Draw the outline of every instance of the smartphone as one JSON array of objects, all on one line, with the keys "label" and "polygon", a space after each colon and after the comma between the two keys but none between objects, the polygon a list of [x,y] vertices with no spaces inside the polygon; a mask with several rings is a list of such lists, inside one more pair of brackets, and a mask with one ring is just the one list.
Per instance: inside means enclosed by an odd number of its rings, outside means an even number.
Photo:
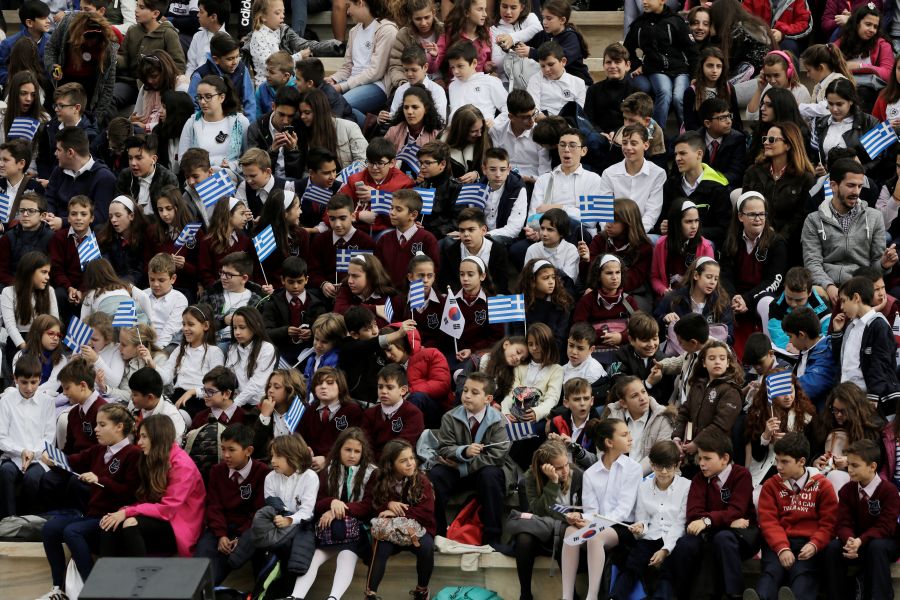
[{"label": "smartphone", "polygon": [[288,125],[283,128],[283,132],[286,133],[294,134],[294,129],[293,125]]}]

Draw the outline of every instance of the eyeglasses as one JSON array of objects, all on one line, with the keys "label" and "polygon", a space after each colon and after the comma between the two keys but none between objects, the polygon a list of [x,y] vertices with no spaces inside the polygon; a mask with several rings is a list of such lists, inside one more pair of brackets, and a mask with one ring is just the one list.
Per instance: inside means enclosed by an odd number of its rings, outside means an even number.
[{"label": "eyeglasses", "polygon": [[733,114],[729,113],[725,114],[711,117],[710,120],[723,122],[733,120]]},{"label": "eyeglasses", "polygon": [[773,144],[779,141],[785,141],[785,138],[777,136],[763,136],[762,139],[763,143],[772,144]]},{"label": "eyeglasses", "polygon": [[752,220],[762,220],[766,218],[767,213],[763,212],[756,212],[750,213],[741,211],[740,214]]},{"label": "eyeglasses", "polygon": [[62,336],[61,332],[57,331],[46,331],[45,334],[46,335],[52,338],[58,339],[62,337]]},{"label": "eyeglasses", "polygon": [[425,166],[430,166],[439,164],[439,161],[435,160],[423,159],[425,160],[420,160],[420,165]]},{"label": "eyeglasses", "polygon": [[217,93],[215,94],[198,94],[194,97],[195,101],[199,103],[203,102],[207,102],[211,101],[215,97],[223,95],[222,93]]},{"label": "eyeglasses", "polygon": [[34,208],[20,208],[16,211],[18,215],[33,216],[42,212],[38,209]]},{"label": "eyeglasses", "polygon": [[391,161],[384,161],[376,162],[368,161],[368,159],[365,163],[368,167],[383,168],[388,167],[391,163]]},{"label": "eyeglasses", "polygon": [[212,388],[203,388],[203,392],[206,398],[207,397],[212,397],[221,392],[220,391],[220,390]]},{"label": "eyeglasses", "polygon": [[652,469],[657,472],[664,473],[675,472],[679,467],[674,465],[672,466],[663,466],[651,464]]},{"label": "eyeglasses", "polygon": [[235,277],[239,276],[239,274],[235,273],[231,273],[223,271],[220,271],[219,274],[220,278],[225,280],[229,280]]},{"label": "eyeglasses", "polygon": [[557,144],[557,145],[560,150],[564,150],[567,149],[572,150],[576,150],[582,147],[581,144],[572,142],[568,143],[561,142]]},{"label": "eyeglasses", "polygon": [[76,106],[76,104],[67,104],[55,103],[57,104],[53,104],[52,108],[55,110],[61,110],[65,108],[72,107]]},{"label": "eyeglasses", "polygon": [[832,414],[837,415],[845,415],[847,414],[847,410],[845,409],[833,407],[831,409]]}]

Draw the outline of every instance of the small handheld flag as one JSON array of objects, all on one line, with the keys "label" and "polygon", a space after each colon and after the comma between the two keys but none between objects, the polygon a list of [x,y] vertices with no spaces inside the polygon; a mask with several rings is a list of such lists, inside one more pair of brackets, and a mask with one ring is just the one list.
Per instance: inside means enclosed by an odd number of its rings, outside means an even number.
[{"label": "small handheld flag", "polygon": [[301,198],[301,203],[307,201],[326,206],[332,197],[332,193],[330,190],[310,183],[307,186]]},{"label": "small handheld flag", "polygon": [[392,323],[394,320],[394,313],[392,303],[389,298],[388,298],[384,305],[384,311],[385,319],[388,323]]},{"label": "small handheld flag", "polygon": [[518,294],[514,295],[501,295],[488,298],[488,316],[490,324],[525,321],[525,303],[523,294]]},{"label": "small handheld flag", "polygon": [[294,399],[288,411],[284,416],[284,420],[290,432],[296,431],[302,417],[306,410],[306,405],[298,395]]},{"label": "small handheld flag", "polygon": [[442,315],[440,328],[443,332],[457,340],[462,336],[465,326],[465,318],[460,309],[456,297],[448,289],[448,294],[445,303]]},{"label": "small handheld flag", "polygon": [[101,258],[101,254],[96,237],[92,231],[78,246],[78,253],[82,271],[88,262]]},{"label": "small handheld flag", "polygon": [[357,250],[346,248],[342,248],[336,250],[336,272],[348,272],[351,257],[363,254],[366,255],[373,255],[373,250]]},{"label": "small handheld flag", "polygon": [[420,195],[422,202],[422,209],[420,214],[424,216],[432,214],[434,206],[435,194],[436,190],[434,189],[417,187],[413,189]]},{"label": "small handheld flag", "polygon": [[69,463],[66,456],[61,449],[58,448],[45,441],[44,449],[50,459],[54,462],[55,466],[70,472],[74,472]]},{"label": "small handheld flag", "polygon": [[792,390],[792,371],[786,370],[771,374],[766,377],[766,385],[768,401],[771,404],[774,398],[790,394]]},{"label": "small handheld flag", "polygon": [[67,332],[64,338],[63,343],[73,352],[79,352],[82,347],[88,344],[93,334],[93,329],[86,324],[77,317],[73,316],[70,320]]},{"label": "small handheld flag", "polygon": [[40,124],[39,120],[31,117],[18,117],[13,120],[7,136],[8,140],[19,138],[23,138],[32,141]]},{"label": "small handheld flag", "polygon": [[237,192],[228,174],[223,170],[218,170],[211,176],[196,184],[195,189],[203,204],[206,208],[210,208],[223,197],[232,196]]},{"label": "small handheld flag", "polygon": [[377,214],[388,215],[389,216],[392,202],[392,193],[380,190],[372,190],[370,194],[371,200],[371,211]]},{"label": "small handheld flag", "polygon": [[417,280],[410,283],[408,299],[411,309],[418,309],[425,306],[424,284],[423,280]]},{"label": "small handheld flag", "polygon": [[292,365],[283,357],[285,356],[281,356],[279,359],[276,369],[282,369],[287,370],[292,368]]},{"label": "small handheld flag", "polygon": [[198,222],[194,222],[192,223],[188,223],[182,230],[174,242],[175,248],[180,248],[186,245],[190,245],[196,238],[196,235],[202,226],[202,223]]},{"label": "small handheld flag", "polygon": [[898,141],[897,136],[889,121],[885,121],[872,129],[862,136],[859,140],[861,145],[871,160],[880,155],[883,151]]},{"label": "small handheld flag", "polygon": [[113,327],[133,327],[137,325],[136,305],[134,299],[126,299],[120,303],[113,317],[112,324]]},{"label": "small handheld flag", "polygon": [[830,177],[827,173],[825,176],[825,181],[823,187],[824,199],[829,202],[833,199],[834,193],[830,183]]},{"label": "small handheld flag", "polygon": [[0,222],[4,223],[9,221],[10,214],[11,208],[11,200],[8,195],[0,193]]},{"label": "small handheld flag", "polygon": [[578,205],[582,222],[610,222],[614,221],[614,197],[607,195],[583,195],[579,196]]},{"label": "small handheld flag", "polygon": [[362,161],[357,161],[352,163],[343,169],[338,176],[337,179],[345,183],[348,181],[351,176],[355,174],[360,172],[365,169],[365,165]]},{"label": "small handheld flag", "polygon": [[418,153],[420,149],[418,145],[414,143],[410,143],[403,147],[400,152],[396,155],[395,160],[400,162],[408,166],[411,172],[418,176],[420,169],[420,165],[418,157]]},{"label": "small handheld flag", "polygon": [[268,225],[265,229],[253,238],[253,245],[259,260],[261,262],[268,258],[276,248],[276,244],[272,225]]},{"label": "small handheld flag", "polygon": [[535,428],[535,424],[532,422],[507,422],[506,426],[506,430],[510,441],[513,442],[536,437]]},{"label": "small handheld flag", "polygon": [[557,503],[550,506],[550,510],[562,514],[567,514],[574,511],[578,510],[577,507],[560,504]]},{"label": "small handheld flag", "polygon": [[489,188],[486,184],[478,183],[464,184],[460,190],[455,204],[458,206],[464,205],[473,206],[483,210],[485,208],[489,194]]}]

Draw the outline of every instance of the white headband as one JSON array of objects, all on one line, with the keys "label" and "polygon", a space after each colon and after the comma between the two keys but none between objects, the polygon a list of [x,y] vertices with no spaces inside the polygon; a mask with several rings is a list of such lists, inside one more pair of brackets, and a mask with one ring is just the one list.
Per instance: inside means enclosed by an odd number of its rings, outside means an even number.
[{"label": "white headband", "polygon": [[545,267],[553,267],[552,263],[547,260],[542,259],[537,261],[533,266],[533,274],[538,272],[541,269]]},{"label": "white headband", "polygon": [[359,259],[364,263],[368,262],[366,260],[366,255],[364,254],[357,254],[353,256],[351,260],[354,259]]},{"label": "white headband", "polygon": [[683,212],[692,208],[697,209],[697,205],[693,202],[689,200],[686,200],[682,205],[681,211]]},{"label": "white headband", "polygon": [[702,265],[708,262],[716,262],[714,258],[708,256],[704,256],[697,259],[695,268],[699,268]]},{"label": "white headband", "polygon": [[294,192],[286,189],[283,190],[284,194],[284,200],[283,204],[284,206],[284,210],[288,210],[291,206],[294,200],[295,196]]},{"label": "white headband", "polygon": [[621,266],[621,260],[615,255],[610,254],[606,254],[601,257],[599,265],[601,268],[606,264],[610,262],[618,262]]},{"label": "white headband", "polygon": [[229,211],[229,212],[233,211],[236,206],[240,203],[242,202],[242,201],[235,197],[230,197],[228,201]]},{"label": "white headband", "polygon": [[121,195],[114,198],[112,202],[117,202],[125,206],[130,212],[135,213],[135,206],[133,200],[127,196]]},{"label": "white headband", "polygon": [[748,191],[740,195],[737,202],[737,210],[740,211],[742,206],[744,202],[750,199],[759,199],[765,202],[765,197],[761,193],[754,191]]},{"label": "white headband", "polygon": [[420,250],[415,253],[415,256],[428,256],[422,251]]},{"label": "white headband", "polygon": [[466,260],[474,262],[479,266],[482,273],[486,273],[486,269],[485,264],[482,259],[477,256],[469,256],[463,259],[464,262]]}]

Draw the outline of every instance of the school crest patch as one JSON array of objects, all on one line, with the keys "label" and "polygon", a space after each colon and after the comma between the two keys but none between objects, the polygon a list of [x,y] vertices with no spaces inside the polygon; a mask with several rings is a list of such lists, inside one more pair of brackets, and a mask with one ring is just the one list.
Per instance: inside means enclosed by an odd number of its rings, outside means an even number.
[{"label": "school crest patch", "polygon": [[108,465],[108,471],[113,475],[117,473],[120,468],[121,464],[118,458],[114,458]]},{"label": "school crest patch", "polygon": [[92,437],[94,432],[90,422],[83,422],[82,425],[83,434],[84,434],[89,437]]},{"label": "school crest patch", "polygon": [[482,325],[486,322],[487,316],[487,311],[485,310],[474,311],[474,318],[476,325]]},{"label": "school crest patch", "polygon": [[435,313],[427,315],[427,324],[428,328],[433,329],[437,329],[439,326],[439,316]]},{"label": "school crest patch", "polygon": [[411,254],[415,256],[418,253],[423,251],[423,243],[421,242],[418,242],[411,244]]},{"label": "school crest patch", "polygon": [[348,419],[346,415],[342,415],[334,419],[334,423],[337,430],[342,431],[349,426]]},{"label": "school crest patch", "polygon": [[402,418],[398,416],[397,418],[391,421],[391,428],[393,433],[399,433],[403,428],[403,423]]},{"label": "school crest patch", "polygon": [[720,492],[721,499],[723,503],[728,504],[730,500],[731,497],[731,493],[730,489],[723,487]]},{"label": "school crest patch", "polygon": [[249,500],[252,495],[252,488],[251,484],[245,484],[240,486],[239,490],[240,492],[240,496],[242,500]]},{"label": "school crest patch", "polygon": [[870,515],[875,516],[880,515],[881,509],[880,500],[874,499],[870,499],[868,502],[868,510]]}]

